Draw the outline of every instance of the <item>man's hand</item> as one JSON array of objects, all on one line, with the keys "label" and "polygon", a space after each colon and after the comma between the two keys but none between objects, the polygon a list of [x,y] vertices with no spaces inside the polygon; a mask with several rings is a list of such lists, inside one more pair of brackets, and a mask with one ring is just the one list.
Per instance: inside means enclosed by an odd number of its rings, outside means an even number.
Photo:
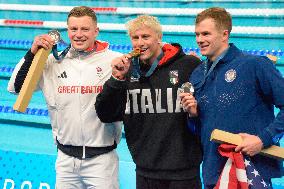
[{"label": "man's hand", "polygon": [[184,110],[188,112],[191,117],[196,117],[198,115],[197,110],[197,102],[194,96],[190,93],[180,93],[181,103],[183,107]]},{"label": "man's hand", "polygon": [[235,151],[238,152],[240,151],[245,154],[251,156],[253,156],[257,154],[262,150],[263,146],[263,144],[261,140],[258,136],[252,135],[245,133],[240,133],[238,134],[242,137],[243,141],[240,145],[236,147]]},{"label": "man's hand", "polygon": [[127,73],[128,73],[131,61],[131,55],[127,54],[120,57],[113,59],[112,63],[111,61],[112,70],[112,74],[115,78],[120,80],[124,80]]},{"label": "man's hand", "polygon": [[52,48],[55,42],[54,41],[52,38],[52,37],[47,34],[42,34],[44,35],[40,35],[35,37],[31,48],[31,52],[35,55],[39,49],[40,48],[42,47],[43,48],[47,50],[48,49]]}]

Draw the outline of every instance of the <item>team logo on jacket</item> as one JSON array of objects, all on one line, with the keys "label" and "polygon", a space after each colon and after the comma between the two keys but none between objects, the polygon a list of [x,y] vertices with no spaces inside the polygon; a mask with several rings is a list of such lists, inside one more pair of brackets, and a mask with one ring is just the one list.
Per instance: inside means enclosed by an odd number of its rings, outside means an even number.
[{"label": "team logo on jacket", "polygon": [[233,69],[228,70],[225,74],[225,79],[227,82],[231,82],[235,80],[236,76],[237,75],[235,70]]},{"label": "team logo on jacket", "polygon": [[60,75],[58,75],[58,78],[67,78],[67,74],[66,71],[62,71],[64,72],[60,73]]},{"label": "team logo on jacket", "polygon": [[101,67],[97,67],[96,69],[96,73],[98,77],[102,77],[103,74],[102,69]]},{"label": "team logo on jacket", "polygon": [[174,71],[170,71],[169,74],[170,82],[174,85],[176,85],[177,84],[179,80],[178,79],[178,70],[172,70]]}]

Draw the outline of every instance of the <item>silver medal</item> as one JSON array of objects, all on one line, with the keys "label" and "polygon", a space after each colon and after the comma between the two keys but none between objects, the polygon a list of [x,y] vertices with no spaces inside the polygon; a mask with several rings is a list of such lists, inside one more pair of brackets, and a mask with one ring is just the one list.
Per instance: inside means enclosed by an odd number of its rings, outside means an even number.
[{"label": "silver medal", "polygon": [[194,89],[193,85],[189,82],[185,82],[187,83],[183,83],[181,87],[181,92],[194,94]]},{"label": "silver medal", "polygon": [[48,32],[48,35],[52,37],[52,38],[55,42],[56,45],[61,39],[59,31],[56,30],[52,30]]}]

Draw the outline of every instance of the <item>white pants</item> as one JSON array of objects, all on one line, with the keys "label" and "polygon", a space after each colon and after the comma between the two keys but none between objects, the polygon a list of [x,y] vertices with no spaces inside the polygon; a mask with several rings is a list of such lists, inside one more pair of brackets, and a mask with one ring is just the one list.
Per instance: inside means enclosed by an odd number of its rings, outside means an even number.
[{"label": "white pants", "polygon": [[118,174],[118,156],[115,150],[108,153],[96,156],[92,158],[84,159],[80,160],[76,158],[69,156],[58,150],[58,154],[56,162],[56,189],[119,189]]}]

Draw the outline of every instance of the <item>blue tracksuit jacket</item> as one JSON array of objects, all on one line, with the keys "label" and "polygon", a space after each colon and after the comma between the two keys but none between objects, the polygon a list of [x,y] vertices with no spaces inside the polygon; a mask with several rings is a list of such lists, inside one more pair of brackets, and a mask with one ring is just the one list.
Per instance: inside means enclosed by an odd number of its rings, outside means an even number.
[{"label": "blue tracksuit jacket", "polygon": [[[216,183],[224,165],[226,160],[219,155],[217,151],[218,144],[210,141],[210,136],[213,129],[219,129],[234,133],[247,133],[259,136],[265,147],[277,143],[279,139],[284,133],[284,80],[281,74],[268,58],[244,53],[231,43],[228,51],[225,56],[221,59],[213,70],[209,75],[201,87],[200,84],[204,78],[205,63],[196,68],[190,77],[190,81],[194,86],[196,91],[195,96],[198,102],[199,114],[199,124],[201,131],[201,140],[204,154],[203,159],[203,177],[205,185],[211,185]],[[259,155],[257,155],[251,158],[263,178],[265,179],[282,176],[281,170],[282,166],[281,162]],[[274,105],[281,110],[275,118],[274,114]]]}]

